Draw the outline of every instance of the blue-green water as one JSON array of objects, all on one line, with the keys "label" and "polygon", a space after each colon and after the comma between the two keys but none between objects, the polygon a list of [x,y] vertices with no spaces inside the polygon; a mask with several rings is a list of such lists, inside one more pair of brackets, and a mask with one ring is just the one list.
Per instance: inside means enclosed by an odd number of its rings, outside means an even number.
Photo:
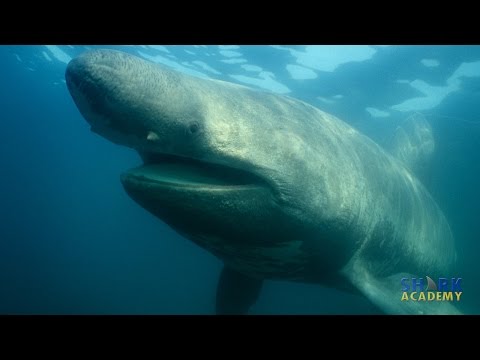
[{"label": "blue-green water", "polygon": [[[120,173],[139,164],[139,158],[134,151],[113,144],[91,132],[70,97],[64,79],[66,65],[70,59],[95,46],[0,46],[0,314],[213,314],[216,285],[221,264],[216,258],[178,235],[132,201],[125,193],[119,181]],[[480,192],[477,178],[480,172],[480,46],[122,46],[102,46],[132,53],[193,75],[230,81],[299,98],[339,117],[382,144],[388,143],[397,125],[416,110],[424,114],[433,126],[437,147],[430,174],[428,188],[446,214],[457,242],[464,293],[460,308],[469,313],[480,313],[480,277],[479,252]],[[364,299],[320,286],[267,281],[259,301],[250,311],[255,314],[312,314],[375,313],[374,308]]]}]

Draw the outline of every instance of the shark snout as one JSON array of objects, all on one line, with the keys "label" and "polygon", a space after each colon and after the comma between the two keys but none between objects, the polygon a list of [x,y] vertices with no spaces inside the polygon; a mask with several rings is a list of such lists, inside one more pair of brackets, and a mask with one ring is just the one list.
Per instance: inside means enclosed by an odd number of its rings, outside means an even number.
[{"label": "shark snout", "polygon": [[111,50],[97,50],[88,52],[70,61],[67,67],[65,75],[68,89],[76,105],[84,117],[91,126],[93,131],[108,138],[114,134],[134,135],[144,137],[148,137],[148,130],[143,125],[144,114],[137,110],[143,108],[144,98],[141,88],[135,83],[136,76],[129,71],[131,60],[125,55]]},{"label": "shark snout", "polygon": [[197,80],[125,53],[108,50],[96,50],[85,53],[74,59],[68,64],[65,75],[68,88],[75,103],[83,116],[90,125],[92,131],[113,142],[131,147],[142,151],[185,154],[189,154],[207,142],[208,134],[204,111],[206,103],[198,100],[198,88]]},{"label": "shark snout", "polygon": [[65,75],[67,86],[75,101],[80,97],[85,97],[88,102],[99,103],[107,97],[115,93],[115,84],[119,82],[118,71],[114,61],[110,60],[100,51],[97,51],[84,54],[70,61],[67,66]]}]

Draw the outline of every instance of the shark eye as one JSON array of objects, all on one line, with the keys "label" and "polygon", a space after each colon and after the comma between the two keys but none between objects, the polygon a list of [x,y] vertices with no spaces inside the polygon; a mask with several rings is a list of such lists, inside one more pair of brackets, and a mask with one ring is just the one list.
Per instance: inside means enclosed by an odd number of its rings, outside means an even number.
[{"label": "shark eye", "polygon": [[195,123],[190,124],[189,129],[190,133],[194,134],[198,132],[200,127],[198,123],[194,122]]}]

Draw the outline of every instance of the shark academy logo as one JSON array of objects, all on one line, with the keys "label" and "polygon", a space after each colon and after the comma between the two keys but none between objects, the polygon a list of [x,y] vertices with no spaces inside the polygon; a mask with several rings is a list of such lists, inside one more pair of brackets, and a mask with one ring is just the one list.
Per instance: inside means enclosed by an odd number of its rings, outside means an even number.
[{"label": "shark academy logo", "polygon": [[460,301],[463,292],[462,289],[462,278],[439,278],[437,283],[428,276],[424,278],[401,278],[401,288],[402,292],[401,301],[445,301],[456,302]]}]

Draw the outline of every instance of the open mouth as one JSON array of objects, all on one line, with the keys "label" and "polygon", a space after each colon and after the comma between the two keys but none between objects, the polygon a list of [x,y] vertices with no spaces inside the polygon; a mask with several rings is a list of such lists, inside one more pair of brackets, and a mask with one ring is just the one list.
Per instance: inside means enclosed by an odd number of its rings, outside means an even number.
[{"label": "open mouth", "polygon": [[211,188],[221,188],[219,189],[246,187],[258,185],[264,181],[255,174],[249,172],[222,165],[209,163],[195,159],[166,154],[150,153],[141,155],[144,160],[144,165],[130,170],[123,174],[121,179],[124,185],[137,186],[180,187]]}]

